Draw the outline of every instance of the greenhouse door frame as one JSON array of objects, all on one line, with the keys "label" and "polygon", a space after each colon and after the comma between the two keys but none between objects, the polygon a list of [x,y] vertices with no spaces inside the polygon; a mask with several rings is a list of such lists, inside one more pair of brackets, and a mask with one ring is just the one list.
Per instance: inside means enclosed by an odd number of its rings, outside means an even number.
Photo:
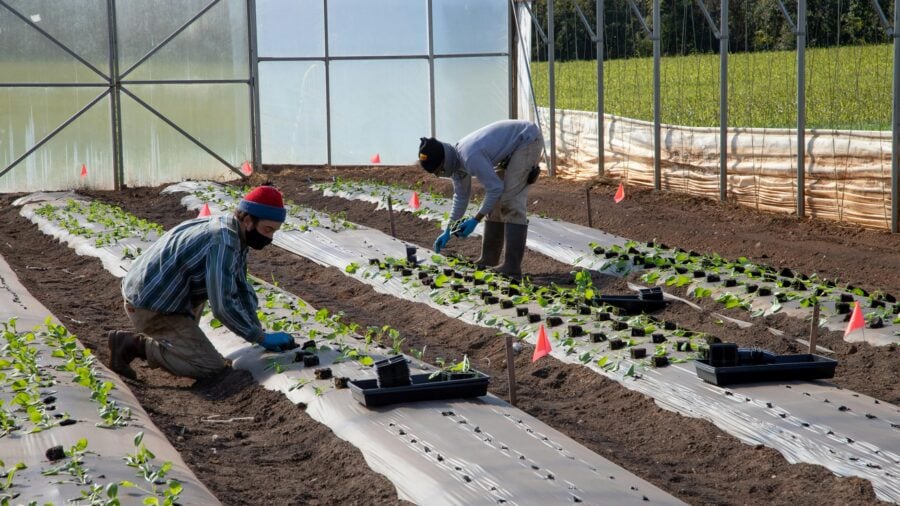
[{"label": "greenhouse door frame", "polygon": [[232,171],[244,178],[248,176],[156,109],[122,86],[132,84],[245,84],[249,86],[251,125],[251,156],[254,169],[258,168],[260,163],[258,97],[256,63],[255,0],[246,0],[248,16],[249,79],[206,79],[156,80],[125,80],[127,76],[223,0],[211,0],[191,18],[154,46],[124,72],[120,72],[118,52],[116,13],[116,0],[106,0],[108,35],[108,72],[98,69],[66,45],[8,4],[5,0],[0,0],[0,10],[5,9],[92,71],[102,77],[105,83],[53,83],[49,82],[19,83],[0,82],[0,88],[49,88],[66,87],[105,88],[98,96],[57,126],[0,171],[2,177],[35,152],[108,95],[110,99],[114,184],[115,190],[122,189],[124,177],[124,164],[122,154],[123,139],[121,127],[121,94],[124,93],[151,113]]}]

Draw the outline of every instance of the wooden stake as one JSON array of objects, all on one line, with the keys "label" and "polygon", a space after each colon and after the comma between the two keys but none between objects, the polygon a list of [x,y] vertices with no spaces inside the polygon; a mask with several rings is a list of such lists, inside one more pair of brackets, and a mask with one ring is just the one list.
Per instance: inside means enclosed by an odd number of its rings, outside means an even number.
[{"label": "wooden stake", "polygon": [[818,334],[819,312],[819,306],[817,302],[813,308],[812,320],[810,329],[809,348],[809,353],[813,355],[816,351],[816,343]]},{"label": "wooden stake", "polygon": [[586,190],[587,213],[587,217],[588,227],[592,229],[592,218],[591,199],[590,186]]},{"label": "wooden stake", "polygon": [[509,335],[506,335],[506,344],[507,366],[509,381],[509,399],[511,405],[515,406],[517,401],[516,394],[517,387],[515,375],[515,363],[513,345],[513,336]]},{"label": "wooden stake", "polygon": [[395,225],[392,206],[392,198],[389,194],[387,197],[387,205],[389,214],[390,226],[390,230],[392,237],[396,238]]}]

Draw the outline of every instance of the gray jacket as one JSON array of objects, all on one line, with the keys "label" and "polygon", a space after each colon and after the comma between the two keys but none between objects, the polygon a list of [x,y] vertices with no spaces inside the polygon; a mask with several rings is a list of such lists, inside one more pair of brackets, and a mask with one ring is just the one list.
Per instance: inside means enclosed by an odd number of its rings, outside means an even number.
[{"label": "gray jacket", "polygon": [[464,215],[471,196],[471,181],[474,176],[484,186],[486,194],[479,212],[485,216],[489,214],[499,199],[504,189],[504,183],[495,173],[495,168],[498,164],[511,156],[513,152],[541,137],[540,129],[532,122],[520,120],[505,120],[490,124],[467,135],[456,144],[455,148],[445,144],[445,158],[446,172],[450,174],[454,189],[453,205],[450,220],[457,220]]}]

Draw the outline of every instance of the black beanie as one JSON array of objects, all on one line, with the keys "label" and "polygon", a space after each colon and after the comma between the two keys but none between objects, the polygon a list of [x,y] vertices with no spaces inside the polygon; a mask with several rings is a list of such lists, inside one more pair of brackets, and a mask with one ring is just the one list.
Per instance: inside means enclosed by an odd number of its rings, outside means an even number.
[{"label": "black beanie", "polygon": [[434,138],[428,138],[420,137],[419,156],[419,161],[423,168],[430,173],[433,173],[436,169],[440,167],[444,159],[444,148],[441,142]]}]

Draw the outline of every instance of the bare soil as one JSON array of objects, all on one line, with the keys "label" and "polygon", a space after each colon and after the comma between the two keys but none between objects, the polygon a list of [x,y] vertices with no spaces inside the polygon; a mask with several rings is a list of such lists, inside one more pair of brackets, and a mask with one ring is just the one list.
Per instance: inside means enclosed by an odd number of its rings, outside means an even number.
[{"label": "bare soil", "polygon": [[[869,482],[855,478],[838,478],[819,465],[789,465],[775,450],[745,445],[704,421],[683,417],[661,409],[648,399],[586,369],[546,358],[532,365],[528,348],[517,356],[520,407],[584,445],[692,504],[796,503],[811,504],[869,504],[877,502]],[[236,371],[201,385],[139,366],[140,381],[131,384],[140,401],[204,483],[227,504],[321,504],[344,503],[389,504],[399,502],[391,484],[368,469],[357,450],[336,437],[278,394],[264,391],[244,373]],[[615,207],[611,199],[616,187],[603,181],[593,189],[594,227],[638,240],[656,239],[671,245],[730,257],[747,256],[753,260],[847,280],[869,289],[900,292],[892,244],[898,240],[888,234],[755,213],[742,208],[629,188],[627,201]],[[426,360],[442,357],[457,359],[467,353],[477,367],[492,376],[491,392],[507,397],[505,351],[494,331],[465,324],[424,306],[382,295],[334,270],[274,248],[251,253],[251,273],[272,280],[316,306],[344,312],[346,321],[366,325],[390,325],[402,332],[408,348],[427,349]],[[81,257],[42,234],[7,205],[13,199],[4,197],[0,225],[4,238],[0,251],[31,291],[105,361],[107,356],[101,337],[105,330],[129,325],[120,305],[119,284],[96,260]],[[315,208],[347,212],[348,219],[388,232],[387,214],[368,204],[324,197],[307,189],[308,181],[337,177],[371,178],[413,186],[418,181],[449,194],[449,185],[407,168],[330,169],[318,168],[275,168],[254,176],[254,182],[272,178],[292,201]],[[840,335],[821,338],[820,344],[836,350],[842,365],[834,382],[897,404],[897,352],[860,345],[844,347]],[[658,316],[676,321],[683,327],[706,331],[741,344],[759,342],[783,352],[795,346],[791,336],[804,335],[805,323],[778,316],[747,329],[717,324],[710,314],[674,304]],[[96,197],[168,227],[193,216],[180,206],[176,197],[161,196],[157,188],[90,193]],[[543,178],[532,188],[531,211],[583,224],[584,185]],[[528,253],[523,268],[537,283],[567,282],[569,267],[544,256]],[[439,232],[434,225],[411,216],[397,214],[398,237],[428,247]],[[254,421],[208,427],[198,420],[210,414],[256,417]],[[477,256],[478,240],[452,241],[460,255]],[[603,291],[625,291],[624,279],[597,277]],[[858,269],[842,262],[857,249],[870,266]],[[785,339],[773,341],[766,324],[787,331]],[[698,222],[716,232],[698,231]]]}]

